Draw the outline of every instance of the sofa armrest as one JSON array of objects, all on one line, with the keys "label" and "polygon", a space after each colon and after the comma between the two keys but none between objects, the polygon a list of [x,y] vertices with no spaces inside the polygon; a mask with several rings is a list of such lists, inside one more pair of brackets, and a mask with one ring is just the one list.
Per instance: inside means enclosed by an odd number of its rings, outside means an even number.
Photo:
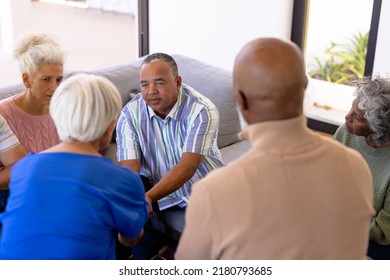
[{"label": "sofa armrest", "polygon": [[226,166],[227,164],[243,155],[245,153],[249,150],[251,146],[249,142],[247,141],[240,141],[220,149],[223,162],[224,162]]}]

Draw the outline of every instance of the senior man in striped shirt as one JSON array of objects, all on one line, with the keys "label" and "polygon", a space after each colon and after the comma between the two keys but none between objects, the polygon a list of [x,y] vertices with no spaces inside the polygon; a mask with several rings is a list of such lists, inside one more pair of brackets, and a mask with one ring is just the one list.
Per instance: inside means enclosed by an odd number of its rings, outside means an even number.
[{"label": "senior man in striped shirt", "polygon": [[[150,213],[154,211],[170,211],[170,209],[181,209],[184,223],[184,210],[187,205],[193,183],[204,177],[209,172],[223,165],[220,152],[217,145],[217,139],[219,123],[219,117],[217,108],[210,100],[192,88],[182,83],[175,60],[169,55],[162,53],[155,53],[146,57],[140,66],[140,80],[141,92],[124,107],[120,115],[117,126],[117,141],[118,147],[117,154],[119,165],[128,167],[140,174],[144,182]],[[145,259],[149,258],[155,253],[153,249],[148,252],[136,253],[136,258]],[[142,246],[143,241],[137,246]],[[146,237],[144,243],[148,242]],[[150,243],[145,245],[150,247]]]}]

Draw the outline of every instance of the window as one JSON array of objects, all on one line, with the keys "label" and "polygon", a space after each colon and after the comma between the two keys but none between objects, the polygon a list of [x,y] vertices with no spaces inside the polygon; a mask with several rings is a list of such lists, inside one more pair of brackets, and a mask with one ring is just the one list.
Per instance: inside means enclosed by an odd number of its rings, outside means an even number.
[{"label": "window", "polygon": [[89,70],[126,62],[138,57],[138,33],[136,27],[138,0],[66,0],[43,0],[39,1],[21,0],[0,0],[0,70],[2,74],[0,78],[0,85],[16,83],[21,81],[17,61],[13,59],[12,53],[16,42],[27,34],[38,32],[47,32],[55,36],[66,53],[65,71],[78,70]]},{"label": "window", "polygon": [[308,118],[310,127],[330,133],[334,133],[338,126],[343,123],[345,114],[349,111],[353,98],[354,87],[350,85],[351,81],[358,79],[365,75],[371,75],[373,67],[377,33],[381,6],[381,1],[373,0],[294,0],[294,9],[292,35],[291,39],[299,45],[303,51],[305,57],[307,72],[311,77],[308,88],[305,103],[305,112]]}]

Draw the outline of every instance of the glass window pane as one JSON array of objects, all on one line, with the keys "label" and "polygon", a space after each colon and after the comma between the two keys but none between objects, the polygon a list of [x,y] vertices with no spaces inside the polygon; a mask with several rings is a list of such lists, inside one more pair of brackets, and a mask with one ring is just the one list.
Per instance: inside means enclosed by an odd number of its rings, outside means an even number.
[{"label": "glass window pane", "polygon": [[341,84],[350,84],[351,81],[362,77],[364,73],[365,59],[372,12],[373,0],[311,0],[309,3],[309,10],[306,47],[306,59],[309,74],[315,78]]},{"label": "glass window pane", "polygon": [[361,78],[364,74],[368,40],[374,0],[310,0],[308,7],[308,17],[305,46],[305,55],[307,71],[311,77],[307,93],[305,114],[310,118],[333,124],[337,126],[344,122],[344,117],[350,108],[353,97],[354,87],[350,85],[351,81]]},{"label": "glass window pane", "polygon": [[20,82],[20,75],[17,63],[12,56],[13,45],[26,34],[47,32],[55,36],[67,54],[65,65],[65,71],[94,69],[127,62],[138,57],[138,43],[136,26],[137,14],[137,0],[58,0],[44,0],[40,1],[20,0],[0,0],[2,1],[12,3],[11,19],[2,19],[0,23],[1,27],[0,35],[0,70],[2,74],[0,78],[0,84],[2,85]]}]

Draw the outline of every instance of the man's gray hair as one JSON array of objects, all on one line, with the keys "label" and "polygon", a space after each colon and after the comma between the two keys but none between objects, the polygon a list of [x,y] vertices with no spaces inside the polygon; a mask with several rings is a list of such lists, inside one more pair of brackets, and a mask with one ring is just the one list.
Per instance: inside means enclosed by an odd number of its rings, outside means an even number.
[{"label": "man's gray hair", "polygon": [[170,55],[163,53],[153,53],[155,54],[148,55],[143,61],[140,67],[141,67],[145,64],[147,64],[151,63],[155,61],[163,61],[168,64],[168,65],[171,69],[175,77],[178,76],[178,67],[176,61]]}]

